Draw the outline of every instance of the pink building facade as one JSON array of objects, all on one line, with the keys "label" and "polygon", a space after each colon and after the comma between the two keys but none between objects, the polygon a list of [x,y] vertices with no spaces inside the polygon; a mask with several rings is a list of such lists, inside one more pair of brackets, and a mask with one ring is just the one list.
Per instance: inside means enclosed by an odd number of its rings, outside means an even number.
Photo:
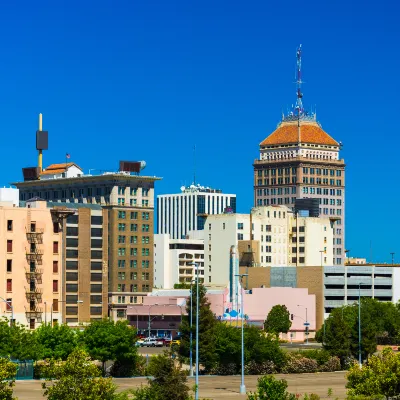
[{"label": "pink building facade", "polygon": [[[244,313],[247,317],[247,323],[261,328],[268,314],[274,305],[281,304],[287,307],[292,317],[292,325],[288,334],[283,334],[282,338],[289,341],[305,341],[305,324],[309,324],[310,337],[314,337],[316,326],[316,316],[315,295],[308,294],[308,289],[299,288],[275,287],[273,288],[256,288],[244,294]],[[151,336],[168,336],[178,334],[181,317],[186,314],[186,302],[189,302],[189,290],[159,290],[143,298],[143,305],[127,306],[127,317],[130,324],[138,328],[140,334],[147,336],[149,332],[149,319]],[[235,318],[226,317],[228,313],[236,307],[227,301],[228,297],[228,288],[217,290],[210,290],[207,296],[213,312],[218,319],[224,320],[234,325],[241,326],[241,317]],[[239,295],[239,314],[241,314],[240,305],[241,301]]]}]

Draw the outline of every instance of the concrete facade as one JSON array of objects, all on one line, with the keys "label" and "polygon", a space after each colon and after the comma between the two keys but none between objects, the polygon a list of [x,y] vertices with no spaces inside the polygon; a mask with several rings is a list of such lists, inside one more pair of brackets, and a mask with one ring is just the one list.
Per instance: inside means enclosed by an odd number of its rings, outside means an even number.
[{"label": "concrete facade", "polygon": [[168,234],[156,234],[154,237],[154,287],[168,289],[173,288],[175,284],[184,283],[189,284],[196,277],[196,267],[190,263],[196,262],[199,267],[199,272],[200,282],[204,283],[204,240],[188,239],[170,239]]}]

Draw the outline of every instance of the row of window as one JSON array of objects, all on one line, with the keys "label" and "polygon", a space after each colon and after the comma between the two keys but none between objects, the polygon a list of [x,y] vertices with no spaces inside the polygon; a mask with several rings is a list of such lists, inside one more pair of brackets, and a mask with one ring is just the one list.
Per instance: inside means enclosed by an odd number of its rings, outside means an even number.
[{"label": "row of window", "polygon": [[[125,203],[125,198],[123,198],[119,197],[117,201],[119,206],[125,206],[126,202]],[[130,199],[129,201],[129,205],[132,206],[138,206],[138,204],[137,199]],[[142,207],[148,207],[149,205],[149,200],[142,199],[142,203],[141,201]],[[97,201],[98,203],[100,202],[98,201]]]},{"label": "row of window", "polygon": [[[257,177],[268,176],[274,176],[279,175],[277,176],[290,175],[296,175],[297,171],[297,167],[276,168],[260,170],[257,171]],[[342,170],[327,169],[315,168],[303,167],[303,174],[312,174],[329,176],[335,176],[339,177],[342,176]]]},{"label": "row of window", "polygon": [[[125,232],[127,228],[127,224],[123,223],[118,223],[118,231],[123,232]],[[150,225],[148,224],[142,224],[141,229],[142,232],[149,232],[150,230]],[[138,224],[130,224],[130,231],[133,232],[138,232]]]},{"label": "row of window", "polygon": [[[117,292],[126,292],[127,285],[125,284],[118,284],[117,287]],[[137,284],[131,284],[129,287],[130,290],[128,291],[133,292],[138,292],[139,290],[139,285]],[[141,287],[141,291],[144,292],[149,292],[150,290],[150,285],[148,284],[142,284]]]},{"label": "row of window", "polygon": [[[125,304],[126,302],[126,297],[128,296],[118,296],[117,300],[118,304]],[[136,296],[130,296],[129,299],[129,303],[133,304],[137,304],[138,302],[138,297]]]},{"label": "row of window", "polygon": [[309,174],[313,175],[314,174],[321,175],[326,175],[335,176],[335,170],[337,178],[342,176],[342,170],[327,169],[315,168],[303,167],[303,174]]},{"label": "row of window", "polygon": [[[296,187],[276,188],[257,189],[257,196],[282,195],[285,194],[285,195],[290,194],[296,194]],[[327,195],[334,196],[342,196],[342,189],[315,188],[303,188],[303,194],[305,189],[307,189],[307,194],[309,189],[311,194],[315,194],[329,196]]]},{"label": "row of window", "polygon": [[269,175],[273,176],[278,175],[282,176],[284,172],[287,176],[288,175],[291,173],[292,175],[296,175],[297,169],[296,167],[291,167],[293,168],[280,168],[276,169],[276,168],[260,170],[257,171],[257,176],[259,177],[263,176],[263,170],[264,172],[264,176],[269,176]]},{"label": "row of window", "polygon": [[[13,240],[7,239],[6,244],[7,253],[12,253],[13,251]],[[36,243],[31,243],[30,246],[30,253],[35,253],[40,254],[41,250],[36,246]],[[57,241],[53,241],[53,254],[58,254],[59,252],[59,242]]]},{"label": "row of window", "polygon": [[[138,242],[138,236],[130,236],[129,239],[129,243],[132,244],[137,244]],[[148,236],[142,236],[141,239],[141,243],[144,244],[149,244],[150,242],[150,237]],[[118,243],[124,244],[125,242],[126,244],[126,236],[124,235],[118,235]]]},{"label": "row of window", "polygon": [[[141,263],[141,267],[145,269],[148,269],[150,266],[150,261],[148,260],[142,260]],[[126,260],[121,259],[123,260],[118,260],[118,268],[125,268],[127,264]],[[137,268],[138,264],[137,260],[129,260],[130,269],[131,268]]]},{"label": "row of window", "polygon": [[[129,188],[119,186],[118,189],[118,195],[124,195],[128,192],[130,191],[130,195],[133,196],[137,196],[138,189],[136,188]],[[142,197],[148,197],[149,195],[149,189],[145,188],[141,188],[142,193]],[[129,190],[126,190],[127,189]]]},{"label": "row of window", "polygon": [[[13,280],[10,278],[6,280],[6,291],[8,292],[12,292],[13,290]],[[54,293],[58,293],[59,289],[59,287],[58,280],[53,280],[53,286],[52,284],[53,292]],[[30,282],[30,286],[29,290],[33,292],[36,290],[36,284],[34,280],[31,280]]]},{"label": "row of window", "polygon": [[[125,247],[119,247],[118,250],[118,256],[126,256],[127,254],[127,248]],[[148,248],[142,248],[141,251],[141,255],[144,256],[150,256],[150,249]],[[138,256],[138,248],[130,248],[130,256]],[[93,256],[92,258],[94,258]]]},{"label": "row of window", "polygon": [[[148,272],[142,272],[141,275],[141,280],[146,281],[150,280],[150,273]],[[124,272],[118,272],[118,280],[125,280],[127,276],[128,275]],[[138,273],[136,272],[131,272],[130,275],[130,280],[137,280],[138,278]]]},{"label": "row of window", "polygon": [[297,183],[297,179],[296,177],[288,178],[290,177],[287,177],[283,178],[274,178],[268,179],[270,178],[265,178],[264,180],[260,179],[257,180],[257,185],[260,186],[262,185],[267,186],[280,185],[287,184],[285,185],[291,184],[295,184]]},{"label": "row of window", "polygon": [[320,179],[322,178],[316,178],[316,179],[312,177],[311,178],[305,177],[303,177],[303,183],[308,184],[320,184],[334,186],[341,186],[342,184],[342,180],[340,179],[330,179],[326,178]]}]

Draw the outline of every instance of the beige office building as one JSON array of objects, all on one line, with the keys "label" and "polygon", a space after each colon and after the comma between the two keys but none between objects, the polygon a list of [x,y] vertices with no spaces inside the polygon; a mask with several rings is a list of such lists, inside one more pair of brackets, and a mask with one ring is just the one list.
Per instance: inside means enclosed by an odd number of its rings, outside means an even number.
[{"label": "beige office building", "polygon": [[33,199],[20,208],[11,202],[0,202],[0,282],[0,315],[34,329],[46,322],[50,323],[52,313],[54,322],[61,322],[63,317],[61,304],[63,283],[62,276],[63,253],[62,248],[63,239],[62,234],[63,222],[68,214],[66,210],[49,209],[44,201],[37,201]]}]

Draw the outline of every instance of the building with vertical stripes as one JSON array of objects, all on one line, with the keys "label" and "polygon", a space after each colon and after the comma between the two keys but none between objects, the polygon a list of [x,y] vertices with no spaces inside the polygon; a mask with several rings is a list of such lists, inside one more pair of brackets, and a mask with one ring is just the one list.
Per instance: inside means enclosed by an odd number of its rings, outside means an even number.
[{"label": "building with vertical stripes", "polygon": [[169,194],[157,196],[157,234],[169,234],[171,239],[178,239],[185,238],[189,231],[204,229],[205,218],[209,215],[227,213],[236,213],[236,194],[223,194],[221,190],[205,187],[198,185],[192,185],[187,187],[181,186],[181,193],[177,194]]}]

